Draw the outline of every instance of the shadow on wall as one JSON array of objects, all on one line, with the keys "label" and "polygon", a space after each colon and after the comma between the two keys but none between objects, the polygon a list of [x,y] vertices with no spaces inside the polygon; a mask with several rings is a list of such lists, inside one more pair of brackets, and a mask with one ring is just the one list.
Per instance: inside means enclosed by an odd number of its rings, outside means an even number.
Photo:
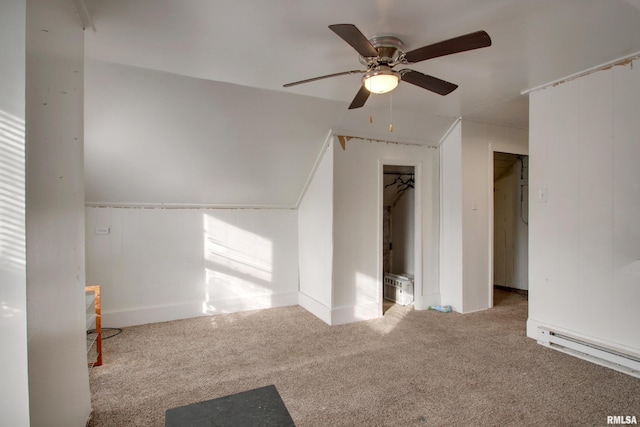
[{"label": "shadow on wall", "polygon": [[204,226],[204,238],[205,282],[205,298],[202,309],[204,314],[217,314],[236,311],[240,311],[271,307],[273,266],[273,245],[271,240],[223,221],[208,214],[203,214]]}]

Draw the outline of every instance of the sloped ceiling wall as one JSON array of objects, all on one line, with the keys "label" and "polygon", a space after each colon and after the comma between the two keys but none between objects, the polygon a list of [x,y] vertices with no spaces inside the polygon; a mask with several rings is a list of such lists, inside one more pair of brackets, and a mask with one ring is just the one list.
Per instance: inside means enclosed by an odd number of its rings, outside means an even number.
[{"label": "sloped ceiling wall", "polygon": [[[86,201],[97,203],[295,206],[329,132],[397,142],[436,145],[457,117],[525,129],[528,125],[528,100],[522,91],[636,52],[640,50],[640,3],[636,0],[536,0],[432,0],[399,2],[359,0],[345,1],[233,0],[84,0],[97,30],[85,30],[86,80]],[[413,64],[411,68],[461,85],[446,98],[404,83],[391,95],[372,96],[363,109],[346,110],[360,85],[360,75],[343,76],[288,88],[281,84],[311,77],[360,68],[356,52],[326,27],[336,23],[353,23],[368,37],[383,34],[396,34],[411,49],[482,29],[490,34],[493,44],[489,48],[442,57]],[[392,121],[394,132],[387,131]]]},{"label": "sloped ceiling wall", "polygon": [[85,64],[85,147],[86,203],[90,205],[175,205],[295,207],[326,139],[331,131],[349,135],[389,135],[389,140],[428,144],[439,141],[426,139],[427,132],[444,133],[455,119],[441,117],[425,118],[418,114],[399,111],[393,113],[394,132],[388,130],[390,117],[388,110],[372,110],[348,111],[342,102],[192,78],[168,73],[88,59]]},{"label": "sloped ceiling wall", "polygon": [[87,60],[86,129],[86,199],[88,203],[167,204],[294,205],[329,130],[325,123],[336,121],[341,106],[339,102],[316,99],[196,79],[131,67]]}]

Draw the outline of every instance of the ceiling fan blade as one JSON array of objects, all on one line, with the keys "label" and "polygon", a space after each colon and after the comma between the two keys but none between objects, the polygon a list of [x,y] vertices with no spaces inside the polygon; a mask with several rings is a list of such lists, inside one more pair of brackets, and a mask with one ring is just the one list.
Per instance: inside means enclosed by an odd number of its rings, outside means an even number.
[{"label": "ceiling fan blade", "polygon": [[406,53],[404,57],[410,63],[414,63],[433,58],[466,51],[490,46],[492,42],[490,36],[484,31],[478,31],[473,33],[468,34],[416,49]]},{"label": "ceiling fan blade", "polygon": [[433,77],[414,70],[406,69],[400,71],[402,80],[415,85],[439,94],[442,95],[447,95],[456,89],[458,85]]},{"label": "ceiling fan blade", "polygon": [[357,70],[350,70],[352,71],[348,71],[331,74],[312,78],[294,82],[288,83],[283,85],[283,87],[289,87],[301,84],[312,82],[318,80],[334,77],[343,75],[360,73],[364,73],[367,71]]},{"label": "ceiling fan blade", "polygon": [[376,49],[355,25],[351,24],[335,24],[333,25],[329,25],[329,28],[355,49],[362,57],[377,57],[378,53]]},{"label": "ceiling fan blade", "polygon": [[366,102],[370,94],[369,90],[366,89],[364,85],[362,85],[360,89],[356,95],[348,108],[349,109],[354,109],[362,107]]}]

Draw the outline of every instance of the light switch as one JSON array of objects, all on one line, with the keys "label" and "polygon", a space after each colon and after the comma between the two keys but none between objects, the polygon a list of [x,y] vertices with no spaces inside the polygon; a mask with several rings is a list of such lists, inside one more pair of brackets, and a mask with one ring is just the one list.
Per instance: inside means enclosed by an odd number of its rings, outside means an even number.
[{"label": "light switch", "polygon": [[110,228],[108,227],[96,227],[95,230],[95,234],[98,235],[108,235],[110,232]]}]

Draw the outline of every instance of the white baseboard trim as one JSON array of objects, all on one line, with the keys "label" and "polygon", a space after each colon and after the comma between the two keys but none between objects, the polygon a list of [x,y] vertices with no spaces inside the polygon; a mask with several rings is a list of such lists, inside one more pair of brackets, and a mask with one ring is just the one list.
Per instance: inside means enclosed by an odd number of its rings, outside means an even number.
[{"label": "white baseboard trim", "polygon": [[452,306],[452,311],[458,312],[461,314],[469,314],[484,311],[488,310],[491,307],[487,307],[479,308],[467,311],[459,311],[455,309],[457,308]]},{"label": "white baseboard trim", "polygon": [[298,296],[298,304],[305,309],[326,323],[331,325],[331,309],[322,303],[311,297],[299,291]]},{"label": "white baseboard trim", "polygon": [[103,328],[117,327],[117,328],[182,319],[203,316],[202,307],[202,303],[192,302],[194,303],[188,303],[165,306],[144,307],[122,310],[102,310],[101,317],[101,324]]},{"label": "white baseboard trim", "polygon": [[297,292],[288,292],[288,293],[257,295],[245,298],[235,298],[219,300],[192,302],[161,306],[145,307],[123,310],[102,310],[102,327],[124,327],[205,316],[279,307],[289,306],[298,304]]},{"label": "white baseboard trim", "polygon": [[331,325],[338,325],[351,323],[379,318],[381,315],[381,306],[379,302],[369,302],[369,303],[332,308],[331,315]]}]

